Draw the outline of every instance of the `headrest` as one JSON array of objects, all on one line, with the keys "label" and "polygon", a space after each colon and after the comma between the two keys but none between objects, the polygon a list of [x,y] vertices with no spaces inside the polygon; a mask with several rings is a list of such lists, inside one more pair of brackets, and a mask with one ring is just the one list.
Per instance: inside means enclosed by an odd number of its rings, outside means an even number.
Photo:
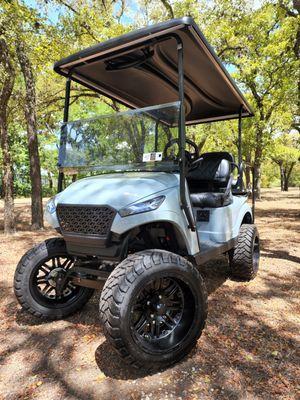
[{"label": "headrest", "polygon": [[217,170],[213,179],[216,181],[221,182],[226,181],[229,177],[232,169],[231,166],[230,162],[226,159],[222,159]]},{"label": "headrest", "polygon": [[234,162],[234,157],[228,152],[206,152],[208,153],[203,153],[201,156],[201,158],[208,159],[219,159],[220,161],[224,159],[229,161],[230,162]]},{"label": "headrest", "polygon": [[205,153],[201,155],[202,160],[199,163],[197,168],[189,172],[188,178],[199,181],[200,180],[205,181],[226,182],[229,178],[230,174],[232,170],[231,164],[234,160],[233,156],[227,152],[211,152],[209,153]]}]

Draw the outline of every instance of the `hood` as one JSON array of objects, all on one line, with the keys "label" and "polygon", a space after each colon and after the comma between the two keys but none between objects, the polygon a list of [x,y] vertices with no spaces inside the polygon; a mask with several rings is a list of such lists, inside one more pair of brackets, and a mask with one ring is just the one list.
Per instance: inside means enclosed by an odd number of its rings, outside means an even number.
[{"label": "hood", "polygon": [[165,190],[179,185],[179,176],[176,174],[161,172],[136,172],[132,173],[128,173],[108,174],[86,178],[80,180],[75,182],[69,186],[62,192],[56,196],[56,203],[66,204],[99,205],[108,205],[118,210],[123,207],[149,196],[154,195]]}]

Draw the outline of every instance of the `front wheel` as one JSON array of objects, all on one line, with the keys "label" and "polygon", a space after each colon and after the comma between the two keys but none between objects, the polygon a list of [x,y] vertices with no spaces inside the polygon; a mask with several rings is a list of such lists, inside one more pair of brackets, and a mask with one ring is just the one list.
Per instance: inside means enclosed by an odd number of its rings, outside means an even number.
[{"label": "front wheel", "polygon": [[207,295],[204,283],[197,269],[185,259],[179,256],[163,250],[148,250],[130,256],[116,267],[108,279],[102,291],[100,302],[100,317],[106,337],[113,346],[126,361],[137,367],[149,370],[165,367],[176,362],[185,356],[194,346],[204,327],[207,315]]},{"label": "front wheel", "polygon": [[93,289],[86,288],[73,285],[70,281],[67,281],[61,291],[58,294],[56,282],[59,277],[62,279],[69,269],[73,267],[74,263],[74,258],[68,254],[64,240],[61,238],[53,238],[40,243],[24,254],[17,267],[14,278],[14,289],[16,297],[22,308],[37,317],[51,319],[57,319],[65,317],[80,309],[89,300],[93,293]]}]

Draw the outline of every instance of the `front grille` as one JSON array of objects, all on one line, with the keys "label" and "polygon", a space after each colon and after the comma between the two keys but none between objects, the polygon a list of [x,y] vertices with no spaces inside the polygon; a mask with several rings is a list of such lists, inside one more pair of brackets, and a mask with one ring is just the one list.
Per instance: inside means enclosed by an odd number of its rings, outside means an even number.
[{"label": "front grille", "polygon": [[74,205],[58,204],[57,209],[57,214],[62,232],[67,233],[73,233],[89,235],[107,236],[110,231],[112,223],[116,213],[115,210],[107,206],[84,206]]}]

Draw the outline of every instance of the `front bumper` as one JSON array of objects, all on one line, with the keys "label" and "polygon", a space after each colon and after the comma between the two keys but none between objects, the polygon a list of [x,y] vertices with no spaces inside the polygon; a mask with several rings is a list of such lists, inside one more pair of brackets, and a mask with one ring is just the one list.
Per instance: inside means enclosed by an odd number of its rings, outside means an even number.
[{"label": "front bumper", "polygon": [[68,252],[75,255],[94,256],[102,256],[114,258],[118,255],[120,246],[112,243],[111,226],[118,211],[109,206],[105,205],[85,205],[63,204],[58,203],[56,210],[56,214],[61,232],[65,240]]}]

